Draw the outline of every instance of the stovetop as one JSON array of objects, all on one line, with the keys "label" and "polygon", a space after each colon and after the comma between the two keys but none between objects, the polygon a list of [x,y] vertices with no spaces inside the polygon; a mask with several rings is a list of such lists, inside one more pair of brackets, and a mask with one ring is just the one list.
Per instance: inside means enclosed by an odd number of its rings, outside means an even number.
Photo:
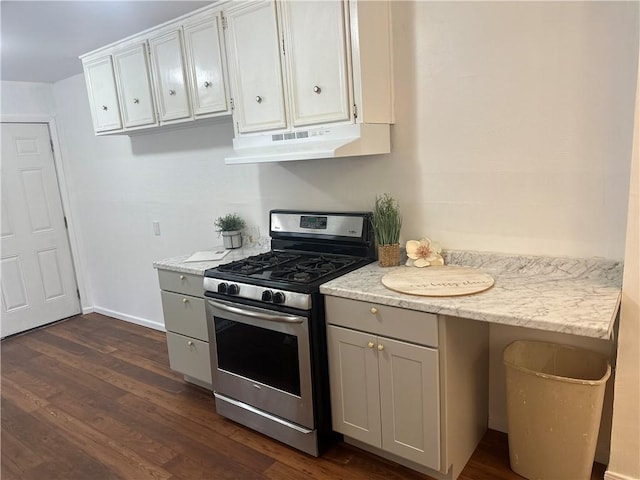
[{"label": "stovetop", "polygon": [[276,251],[272,251],[222,265],[206,271],[204,276],[225,280],[278,288],[295,291],[311,291],[318,285],[371,261],[359,257],[311,252],[292,252]]}]

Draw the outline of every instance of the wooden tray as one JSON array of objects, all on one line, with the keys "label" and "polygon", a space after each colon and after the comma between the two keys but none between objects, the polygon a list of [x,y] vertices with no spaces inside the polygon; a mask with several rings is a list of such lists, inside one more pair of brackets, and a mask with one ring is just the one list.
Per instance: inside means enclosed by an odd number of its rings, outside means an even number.
[{"label": "wooden tray", "polygon": [[446,265],[420,268],[414,267],[401,267],[390,272],[382,277],[382,282],[385,287],[398,292],[424,296],[453,296],[473,294],[489,289],[494,283],[494,278],[476,268],[459,266]]}]

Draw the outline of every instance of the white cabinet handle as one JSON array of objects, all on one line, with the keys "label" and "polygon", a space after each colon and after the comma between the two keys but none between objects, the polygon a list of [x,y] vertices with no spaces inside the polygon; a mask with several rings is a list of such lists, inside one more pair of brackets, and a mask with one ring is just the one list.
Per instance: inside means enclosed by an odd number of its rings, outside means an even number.
[{"label": "white cabinet handle", "polygon": [[321,88],[317,85],[313,87],[313,92],[317,94],[320,94],[321,92]]},{"label": "white cabinet handle", "polygon": [[370,312],[374,315],[378,313],[378,309],[375,307],[371,307]]},{"label": "white cabinet handle", "polygon": [[204,87],[207,88],[211,86],[212,84],[211,82],[207,81],[204,82]]},{"label": "white cabinet handle", "polygon": [[382,344],[378,344],[377,348],[379,352],[380,351],[383,351],[384,349],[384,345]]},{"label": "white cabinet handle", "polygon": [[172,89],[170,90],[169,91],[169,95],[174,96],[176,93],[176,91]]},{"label": "white cabinet handle", "polygon": [[258,103],[262,103],[263,99],[261,96],[256,96],[256,102]]},{"label": "white cabinet handle", "polygon": [[370,341],[369,343],[368,341],[367,347],[369,348],[373,348],[375,346],[374,342]]}]

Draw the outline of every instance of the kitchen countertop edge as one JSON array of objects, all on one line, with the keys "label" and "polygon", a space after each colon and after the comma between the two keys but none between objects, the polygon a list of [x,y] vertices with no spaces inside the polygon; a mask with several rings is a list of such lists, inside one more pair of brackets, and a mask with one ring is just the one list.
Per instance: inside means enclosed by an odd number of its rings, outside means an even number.
[{"label": "kitchen countertop edge", "polygon": [[393,269],[412,268],[404,266],[385,268],[373,263],[321,285],[320,290],[323,294],[437,314],[501,324],[603,339],[610,339],[621,298],[622,272],[622,262],[599,258],[584,259],[565,257],[524,256],[489,252],[449,251],[443,253],[447,264],[461,265],[479,268],[494,277],[496,283],[489,290],[471,295],[442,297],[433,297],[410,295],[388,289],[381,283],[381,278]]}]

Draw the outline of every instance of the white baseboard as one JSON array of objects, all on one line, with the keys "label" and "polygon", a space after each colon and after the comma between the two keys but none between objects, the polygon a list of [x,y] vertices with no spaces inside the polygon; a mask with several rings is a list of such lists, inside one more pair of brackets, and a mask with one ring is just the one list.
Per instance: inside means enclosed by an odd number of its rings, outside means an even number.
[{"label": "white baseboard", "polygon": [[632,477],[607,470],[604,475],[604,480],[640,480],[636,477]]},{"label": "white baseboard", "polygon": [[83,307],[82,309],[82,313],[83,315],[95,312],[93,307]]},{"label": "white baseboard", "polygon": [[157,330],[162,331],[166,331],[164,324],[146,319],[99,307],[93,307],[93,312],[101,314],[115,318],[132,323]]}]

